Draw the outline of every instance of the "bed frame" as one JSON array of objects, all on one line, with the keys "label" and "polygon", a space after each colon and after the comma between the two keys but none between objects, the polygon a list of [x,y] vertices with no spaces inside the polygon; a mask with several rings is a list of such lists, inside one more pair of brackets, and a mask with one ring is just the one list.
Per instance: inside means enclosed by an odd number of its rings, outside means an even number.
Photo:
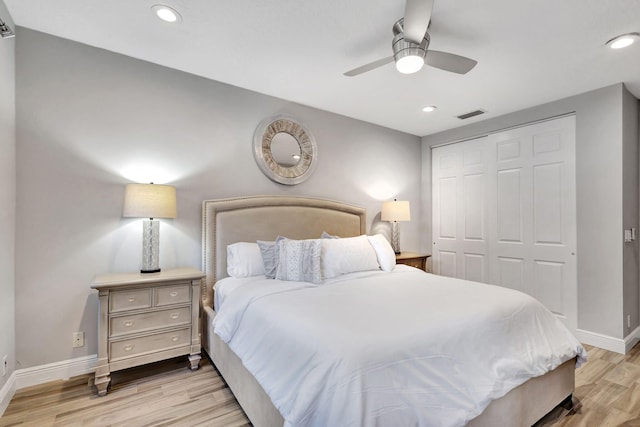
[{"label": "bed frame", "polygon": [[[203,266],[206,276],[202,291],[202,339],[203,347],[223,377],[253,425],[257,427],[283,427],[284,420],[265,392],[229,347],[212,332],[211,323],[215,315],[213,308],[213,293],[216,280],[226,277],[226,245],[240,241],[273,240],[279,235],[297,239],[318,238],[322,232],[347,237],[366,234],[366,212],[363,208],[339,202],[318,199],[286,196],[258,196],[231,199],[209,200],[203,202]],[[560,403],[570,402],[574,387],[575,360],[571,359],[548,374],[530,380],[490,404],[481,415],[471,421],[468,425],[476,427],[502,425],[509,419],[514,426],[531,426]]]}]

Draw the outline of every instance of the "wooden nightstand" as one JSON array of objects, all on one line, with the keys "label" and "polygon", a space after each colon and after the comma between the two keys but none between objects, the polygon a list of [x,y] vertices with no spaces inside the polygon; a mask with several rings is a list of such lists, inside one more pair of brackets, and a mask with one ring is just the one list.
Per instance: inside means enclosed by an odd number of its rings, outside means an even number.
[{"label": "wooden nightstand", "polygon": [[99,291],[98,357],[95,382],[99,396],[104,396],[111,380],[111,372],[182,355],[189,354],[190,369],[195,370],[199,367],[201,347],[199,324],[200,286],[204,273],[194,268],[178,268],[149,274],[135,273],[110,274],[96,276],[91,287]]},{"label": "wooden nightstand", "polygon": [[396,264],[403,264],[407,265],[421,269],[427,273],[427,265],[426,261],[431,255],[420,254],[413,252],[403,252],[400,254],[396,254]]}]

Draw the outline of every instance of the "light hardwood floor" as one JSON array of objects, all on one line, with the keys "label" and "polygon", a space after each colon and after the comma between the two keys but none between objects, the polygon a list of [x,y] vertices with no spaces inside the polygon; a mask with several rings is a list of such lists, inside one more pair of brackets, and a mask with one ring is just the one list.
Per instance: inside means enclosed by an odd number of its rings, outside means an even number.
[{"label": "light hardwood floor", "polygon": [[[98,397],[95,387],[90,386],[93,376],[86,375],[20,390],[15,395],[5,413],[0,419],[0,427],[17,426],[145,426],[204,426],[217,427],[250,426],[249,422],[226,385],[207,359],[203,358],[200,370],[192,372],[186,368],[186,360],[177,359],[114,373],[112,386],[107,397]],[[573,410],[558,408],[538,423],[535,427],[612,426],[640,426],[640,345],[636,345],[626,356],[587,346],[589,361],[576,371],[576,387]]]}]

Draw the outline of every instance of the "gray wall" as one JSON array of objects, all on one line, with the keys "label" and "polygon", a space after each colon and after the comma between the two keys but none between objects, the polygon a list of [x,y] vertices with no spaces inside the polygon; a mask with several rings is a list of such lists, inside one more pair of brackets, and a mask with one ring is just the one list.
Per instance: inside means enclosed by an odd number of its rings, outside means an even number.
[{"label": "gray wall", "polygon": [[[638,102],[627,93],[622,83],[576,96],[436,134],[423,137],[423,207],[430,206],[431,190],[431,146],[465,139],[522,124],[572,112],[576,112],[577,247],[578,315],[578,328],[616,338],[622,338],[629,332],[622,321],[629,313],[633,320],[631,330],[638,326],[637,278],[637,256],[632,260],[623,257],[623,218],[625,227],[638,226],[637,199],[638,190],[637,169],[638,158],[635,154],[625,161],[623,174],[623,147],[627,150],[637,150],[638,139],[637,128],[637,114],[629,113],[630,120],[623,120],[623,105],[628,110]],[[623,178],[625,179],[624,193],[632,197],[623,206]],[[623,271],[628,271],[628,281],[623,279]],[[623,127],[627,136],[623,145]],[[627,305],[622,306],[625,300],[634,300]],[[427,243],[431,241],[431,234],[425,233],[428,238]]]},{"label": "gray wall", "polygon": [[[16,356],[22,368],[75,358],[96,353],[97,294],[88,288],[95,274],[139,270],[141,254],[141,220],[121,217],[125,183],[132,182],[169,182],[178,188],[178,218],[161,223],[160,267],[201,266],[201,202],[206,199],[259,194],[302,195],[350,202],[367,208],[370,227],[383,201],[395,197],[411,201],[413,218],[420,218],[420,138],[284,101],[22,28],[17,36],[17,145]],[[291,188],[271,182],[259,170],[252,156],[253,131],[264,118],[280,113],[292,115],[307,125],[317,139],[319,164],[310,180]],[[421,243],[419,220],[402,224],[403,249],[418,250]],[[86,331],[86,347],[71,349],[71,333],[79,330]]]},{"label": "gray wall", "polygon": [[[625,229],[638,228],[639,214],[639,194],[638,183],[640,178],[639,173],[639,152],[638,148],[639,140],[638,128],[639,114],[639,102],[632,94],[625,90],[623,94],[622,104],[623,108],[622,114],[623,160],[623,225]],[[623,304],[622,321],[625,335],[632,333],[634,325],[640,324],[638,308],[639,300],[639,255],[638,251],[640,241],[623,244]],[[627,326],[627,316],[631,316],[630,321],[631,326]],[[640,239],[639,233],[636,239]],[[635,232],[640,233],[640,229]]]},{"label": "gray wall", "polygon": [[[6,354],[8,358],[8,371],[5,377],[0,376],[0,390],[5,385],[15,366],[14,263],[15,231],[16,185],[15,89],[15,38],[11,39],[0,39],[0,364]],[[0,16],[11,28],[15,28],[4,3],[0,1]]]}]

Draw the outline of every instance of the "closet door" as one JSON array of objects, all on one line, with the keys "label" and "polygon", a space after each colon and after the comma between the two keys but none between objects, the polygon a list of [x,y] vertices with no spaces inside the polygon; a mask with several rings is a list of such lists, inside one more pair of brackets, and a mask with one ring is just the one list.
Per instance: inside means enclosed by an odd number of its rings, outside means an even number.
[{"label": "closet door", "polygon": [[490,157],[489,169],[492,170],[489,197],[489,216],[495,220],[491,222],[489,249],[491,256],[490,283],[519,290],[536,298],[574,330],[577,326],[576,247],[575,146],[575,116],[570,116],[489,135],[487,139],[488,149],[496,155]]},{"label": "closet door", "polygon": [[432,149],[433,245],[433,271],[438,274],[499,285],[522,291],[533,296],[543,303],[574,331],[577,323],[575,172],[575,116],[569,116],[496,133],[489,136]]},{"label": "closet door", "polygon": [[488,158],[486,136],[478,139],[436,148],[432,150],[433,198],[433,230],[434,244],[432,256],[433,267],[436,274],[483,282],[488,282],[487,231],[488,233],[486,193],[488,180],[487,173]]}]

